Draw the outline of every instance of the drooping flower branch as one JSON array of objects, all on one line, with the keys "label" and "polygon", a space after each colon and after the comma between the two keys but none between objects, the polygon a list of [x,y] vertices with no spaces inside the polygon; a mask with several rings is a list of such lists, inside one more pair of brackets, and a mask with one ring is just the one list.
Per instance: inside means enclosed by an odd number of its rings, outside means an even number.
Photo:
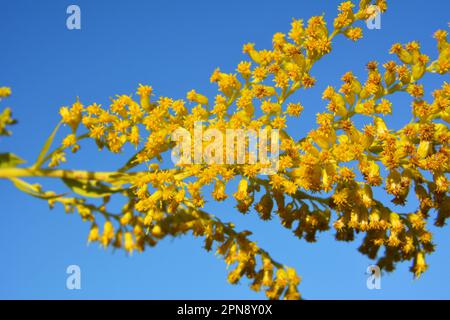
[{"label": "drooping flower branch", "polygon": [[[243,50],[249,59],[238,64],[235,75],[216,69],[209,80],[218,86],[218,93],[213,100],[194,90],[187,93],[187,100],[164,97],[153,99],[153,87],[141,84],[137,90],[137,102],[131,95],[117,95],[106,109],[95,103],[85,106],[79,101],[60,110],[62,120],[48,140],[33,166],[21,167],[21,159],[11,154],[1,154],[0,178],[10,179],[20,190],[47,201],[52,206],[62,204],[68,212],[77,210],[83,219],[92,224],[88,240],[106,247],[124,248],[127,252],[142,251],[165,237],[189,233],[203,237],[206,251],[214,249],[232,268],[227,280],[233,284],[245,277],[251,280],[251,288],[257,291],[264,290],[268,298],[300,299],[297,287],[300,281],[295,270],[273,260],[271,256],[250,239],[251,231],[237,231],[233,223],[225,223],[203,210],[206,186],[213,186],[212,200],[223,201],[232,194],[236,201],[236,208],[243,213],[255,210],[261,219],[269,220],[276,214],[285,228],[292,229],[295,236],[310,242],[316,241],[317,233],[335,228],[337,240],[350,241],[360,232],[367,234],[359,250],[370,258],[378,258],[378,266],[390,272],[398,261],[413,260],[411,270],[417,277],[426,270],[425,255],[435,251],[431,233],[426,229],[426,222],[433,217],[436,226],[443,226],[450,215],[449,179],[450,161],[449,146],[450,86],[447,82],[433,92],[431,101],[426,100],[421,80],[426,73],[448,74],[450,50],[446,31],[437,31],[438,57],[433,60],[421,52],[418,42],[392,45],[391,53],[398,55],[398,62],[390,61],[380,66],[375,62],[367,63],[368,79],[361,83],[351,71],[343,75],[341,88],[327,87],[322,96],[328,103],[324,112],[317,114],[317,125],[305,137],[295,138],[286,132],[288,116],[300,119],[304,106],[294,99],[293,93],[315,86],[316,80],[311,71],[312,66],[332,50],[332,40],[340,34],[354,41],[362,38],[362,29],[355,24],[365,20],[375,13],[374,4],[383,12],[387,9],[385,1],[361,1],[358,6],[347,0],[341,4],[332,29],[327,27],[323,16],[314,16],[306,22],[293,20],[289,34],[275,33],[272,50],[258,50],[254,44],[245,44]],[[170,134],[180,126],[191,132],[200,120],[206,129],[251,129],[272,128],[280,130],[280,154],[278,172],[267,177],[258,176],[263,164],[226,164],[216,163],[179,165],[166,169],[161,164],[164,158],[175,147]],[[122,167],[113,172],[93,172],[55,168],[66,161],[67,151],[78,152],[83,141],[89,139],[113,153],[121,153],[128,144],[139,150]],[[389,96],[403,91],[412,97],[411,120],[399,130],[389,129],[385,121],[394,108]],[[25,177],[60,178],[73,194],[57,193],[26,182]],[[61,124],[71,129],[60,146],[50,152],[52,142]],[[397,210],[407,202],[409,193],[415,193],[419,206],[414,212],[401,213]],[[127,202],[119,213],[111,213],[107,208],[111,197],[122,196]],[[14,123],[7,108],[0,117],[0,135],[8,134],[6,126]],[[374,197],[373,190],[383,187],[394,205],[386,204]],[[235,178],[240,180],[236,192],[227,192],[228,183]],[[0,97],[9,96],[9,88],[0,88]],[[356,116],[366,119],[362,128],[354,120]],[[203,141],[199,148],[206,148],[211,141]],[[101,203],[91,202],[89,198],[99,198]],[[383,177],[383,168],[389,173]]]}]

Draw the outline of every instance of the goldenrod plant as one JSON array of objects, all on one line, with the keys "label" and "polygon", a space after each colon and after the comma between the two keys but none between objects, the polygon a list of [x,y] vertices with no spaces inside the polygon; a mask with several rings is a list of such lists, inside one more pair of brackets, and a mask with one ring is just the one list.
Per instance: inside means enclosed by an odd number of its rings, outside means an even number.
[{"label": "goldenrod plant", "polygon": [[[356,234],[366,234],[358,251],[373,259],[384,272],[393,271],[397,262],[412,261],[411,272],[418,278],[427,268],[425,258],[435,250],[431,233],[425,228],[429,219],[441,228],[450,216],[449,178],[450,162],[450,86],[446,81],[426,99],[421,79],[425,74],[448,75],[450,64],[450,48],[445,30],[436,30],[437,54],[432,58],[421,52],[419,42],[392,45],[393,60],[382,64],[372,61],[367,64],[367,80],[361,81],[349,71],[343,75],[341,88],[327,87],[323,94],[326,105],[317,116],[317,123],[305,137],[292,137],[286,131],[286,118],[295,116],[301,124],[303,106],[293,100],[293,93],[313,87],[317,80],[311,68],[332,51],[334,38],[342,36],[356,42],[363,37],[363,24],[378,11],[386,12],[386,0],[362,0],[357,4],[347,1],[340,4],[332,26],[327,26],[323,16],[313,16],[307,21],[293,19],[289,33],[274,33],[272,49],[260,49],[252,42],[243,46],[244,59],[229,74],[216,68],[209,80],[218,86],[218,94],[212,98],[191,90],[185,99],[175,100],[166,96],[156,97],[151,86],[139,85],[136,95],[116,95],[107,108],[95,103],[85,105],[77,98],[74,104],[60,108],[61,120],[49,137],[33,165],[25,166],[21,158],[11,153],[0,154],[0,178],[9,180],[21,191],[48,202],[51,208],[62,205],[67,212],[77,212],[91,227],[87,240],[105,247],[122,248],[130,254],[157,245],[161,239],[190,233],[204,239],[204,248],[221,256],[229,267],[228,280],[233,285],[241,280],[249,283],[252,290],[264,291],[268,299],[300,299],[298,288],[300,279],[295,270],[275,260],[271,254],[252,241],[250,231],[242,231],[231,222],[224,222],[204,209],[206,189],[212,190],[211,199],[222,202],[230,196],[235,198],[237,210],[243,213],[256,212],[262,220],[269,220],[274,216],[299,239],[314,243],[318,233],[334,229],[336,241],[352,241]],[[192,132],[199,121],[205,129],[278,129],[280,150],[277,173],[261,175],[262,163],[178,163],[165,169],[166,157],[177,146],[170,135],[180,127]],[[121,153],[126,145],[132,145],[137,151],[123,166],[111,172],[60,169],[70,153],[81,152],[80,145],[91,138],[100,148],[115,154]],[[395,107],[388,98],[401,91],[411,96],[410,121],[399,130],[390,129],[384,120]],[[49,191],[39,184],[28,183],[27,178],[59,179],[68,187],[64,190]],[[4,109],[0,117],[0,134],[5,137],[14,123],[10,109]],[[415,212],[398,212],[410,196],[416,197],[419,204]],[[110,199],[120,196],[127,202],[119,213],[110,212]],[[58,129],[68,132],[58,147],[52,147]],[[392,204],[376,200],[374,189],[392,198]],[[0,94],[2,100],[12,94],[9,88],[1,87]],[[228,190],[230,181],[239,181],[237,190]],[[354,119],[355,115],[366,119],[361,126]],[[203,141],[199,148],[206,148],[211,141]]]}]

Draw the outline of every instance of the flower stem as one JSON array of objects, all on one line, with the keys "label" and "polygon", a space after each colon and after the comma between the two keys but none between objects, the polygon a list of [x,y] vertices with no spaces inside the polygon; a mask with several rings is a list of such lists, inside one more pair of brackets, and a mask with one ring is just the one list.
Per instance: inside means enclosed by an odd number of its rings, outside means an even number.
[{"label": "flower stem", "polygon": [[96,172],[73,170],[51,169],[44,169],[22,168],[0,168],[0,178],[7,179],[13,178],[28,177],[37,177],[60,178],[64,178],[82,180],[87,180],[109,182],[114,181],[113,177],[119,174],[116,172]]}]

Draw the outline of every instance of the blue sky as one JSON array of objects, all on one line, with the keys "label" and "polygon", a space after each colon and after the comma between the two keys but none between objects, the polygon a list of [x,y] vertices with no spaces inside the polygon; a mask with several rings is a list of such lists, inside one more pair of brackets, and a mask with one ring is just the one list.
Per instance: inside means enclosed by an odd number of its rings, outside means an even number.
[{"label": "blue sky", "polygon": [[[215,88],[209,82],[209,76],[216,66],[231,73],[243,56],[240,49],[245,42],[255,42],[258,48],[269,48],[274,32],[287,32],[292,18],[305,18],[324,13],[329,22],[336,14],[337,1],[266,0],[190,1],[98,1],[6,1],[2,0],[0,15],[0,86],[12,86],[13,96],[0,107],[12,106],[19,122],[12,137],[0,140],[0,152],[11,151],[32,162],[50,131],[59,120],[58,111],[61,106],[72,103],[78,95],[83,103],[97,102],[106,105],[112,95],[133,93],[140,82],[152,85],[156,94],[180,98],[193,88],[213,95]],[[202,249],[202,241],[189,236],[164,240],[156,247],[130,257],[121,252],[110,252],[86,243],[89,224],[83,223],[77,215],[66,215],[60,206],[51,212],[45,203],[17,191],[6,181],[0,180],[0,212],[2,231],[0,235],[0,298],[47,298],[70,299],[84,298],[183,299],[259,299],[265,296],[249,291],[246,281],[235,287],[226,282],[225,262]],[[335,242],[331,232],[320,235],[318,243],[309,244],[295,238],[275,220],[270,223],[259,221],[254,214],[242,216],[228,202],[223,204],[208,203],[206,209],[216,212],[224,221],[234,221],[240,230],[247,229],[254,231],[253,238],[279,261],[296,268],[303,278],[300,288],[304,298],[403,299],[450,298],[450,234],[448,229],[433,229],[438,250],[428,260],[431,268],[418,280],[413,280],[408,263],[400,264],[394,274],[382,275],[382,290],[367,290],[365,270],[372,262],[355,250],[360,242],[349,243]],[[293,134],[301,134],[307,131],[316,113],[324,109],[321,93],[328,84],[338,84],[342,74],[351,69],[364,80],[364,66],[369,60],[386,61],[393,58],[387,54],[392,43],[419,40],[425,53],[435,57],[436,51],[432,35],[435,30],[446,27],[449,20],[450,4],[445,0],[411,1],[390,1],[390,9],[382,17],[381,30],[364,30],[366,36],[356,44],[341,37],[335,40],[334,51],[314,67],[313,72],[318,81],[316,89],[300,92],[293,97],[305,106],[304,117],[290,123]],[[85,144],[79,154],[68,158],[70,167],[94,170],[114,170],[126,157],[113,157],[106,152],[98,153],[92,144]],[[410,100],[403,94],[394,99],[394,115],[387,121],[394,127],[402,126],[410,109]],[[66,267],[72,264],[80,265],[82,274],[82,290],[66,290]],[[66,27],[66,7],[75,3],[81,7],[82,29],[69,31]],[[427,89],[436,88],[444,80],[442,76],[427,76]],[[43,183],[48,188],[59,186],[54,181]],[[414,202],[407,207],[414,211]]]}]

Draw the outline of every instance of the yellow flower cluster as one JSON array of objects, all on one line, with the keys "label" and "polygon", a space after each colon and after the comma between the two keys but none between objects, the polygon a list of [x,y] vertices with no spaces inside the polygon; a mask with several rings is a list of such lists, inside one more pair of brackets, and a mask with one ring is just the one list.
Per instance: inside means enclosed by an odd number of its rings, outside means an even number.
[{"label": "yellow flower cluster", "polygon": [[[7,126],[15,123],[15,120],[12,119],[12,112],[10,108],[5,108],[0,115],[0,136],[4,136],[5,135],[7,136],[11,134],[9,130],[6,129]],[[11,89],[8,87],[0,87],[0,101],[5,98],[9,97],[11,94]]]},{"label": "yellow flower cluster", "polygon": [[[239,180],[237,190],[232,195],[240,212],[247,213],[253,208],[264,221],[277,214],[283,226],[292,230],[296,236],[310,242],[316,241],[317,233],[335,227],[337,240],[351,241],[358,232],[367,233],[359,251],[374,259],[385,249],[377,264],[387,271],[393,271],[396,261],[413,260],[412,270],[417,277],[426,269],[425,256],[434,250],[430,232],[426,228],[427,219],[436,211],[435,224],[442,227],[450,216],[449,178],[450,162],[449,138],[450,106],[450,85],[446,83],[432,93],[432,101],[426,101],[423,84],[418,83],[426,73],[449,74],[450,48],[445,30],[436,32],[439,55],[434,61],[421,52],[418,42],[393,45],[391,52],[397,55],[399,62],[390,61],[380,66],[375,62],[367,63],[367,80],[361,83],[352,72],[343,74],[341,88],[327,87],[322,98],[327,101],[327,110],[316,115],[317,126],[301,139],[294,139],[285,131],[288,117],[300,117],[304,108],[301,103],[292,101],[292,95],[299,90],[313,87],[317,81],[311,73],[312,66],[332,50],[332,39],[341,34],[354,41],[362,38],[362,29],[354,24],[373,16],[375,4],[382,11],[386,11],[386,1],[361,1],[357,7],[350,1],[343,2],[330,30],[323,16],[312,17],[305,23],[301,20],[293,20],[288,34],[275,33],[270,50],[257,50],[253,43],[244,44],[243,51],[250,59],[239,63],[235,73],[226,73],[216,68],[209,79],[218,86],[218,94],[212,100],[195,90],[188,91],[186,98],[177,100],[167,97],[152,98],[154,88],[139,84],[136,101],[132,95],[116,95],[106,109],[95,103],[85,106],[78,100],[69,107],[60,108],[61,121],[72,130],[63,140],[61,146],[50,153],[46,148],[37,164],[26,174],[60,178],[78,196],[70,198],[40,190],[20,180],[22,190],[48,200],[51,205],[62,203],[68,212],[77,210],[83,219],[93,223],[87,241],[124,249],[128,252],[141,251],[165,237],[190,233],[204,238],[205,250],[215,249],[232,269],[228,276],[229,283],[236,284],[243,278],[251,279],[251,288],[257,291],[264,290],[268,298],[300,299],[297,286],[301,280],[294,270],[273,260],[269,254],[249,239],[250,231],[237,232],[232,223],[224,223],[216,217],[203,211],[206,190],[212,190],[211,197],[218,202],[228,198],[227,188],[230,181]],[[195,124],[201,120],[204,129],[251,129],[274,128],[280,130],[280,155],[278,172],[265,179],[257,175],[263,164],[190,164],[162,170],[160,163],[174,145],[170,138],[173,131],[181,127],[194,134]],[[80,140],[92,138],[100,148],[106,148],[113,153],[122,153],[128,144],[138,150],[117,172],[93,172],[40,169],[47,160],[52,168],[66,161],[66,149],[78,152]],[[397,92],[406,92],[412,99],[410,122],[398,130],[389,129],[385,119],[395,110],[389,96]],[[411,192],[415,194],[420,206],[414,213],[397,213],[375,198],[373,190],[382,186],[397,207],[405,204]],[[127,201],[120,213],[108,213],[107,204],[114,195],[122,195]],[[103,199],[103,204],[95,205],[86,202],[91,196]],[[366,119],[364,127],[358,126],[357,117]],[[0,98],[10,92],[0,87]],[[87,129],[79,134],[81,125]],[[209,145],[203,141],[203,149]]]}]

